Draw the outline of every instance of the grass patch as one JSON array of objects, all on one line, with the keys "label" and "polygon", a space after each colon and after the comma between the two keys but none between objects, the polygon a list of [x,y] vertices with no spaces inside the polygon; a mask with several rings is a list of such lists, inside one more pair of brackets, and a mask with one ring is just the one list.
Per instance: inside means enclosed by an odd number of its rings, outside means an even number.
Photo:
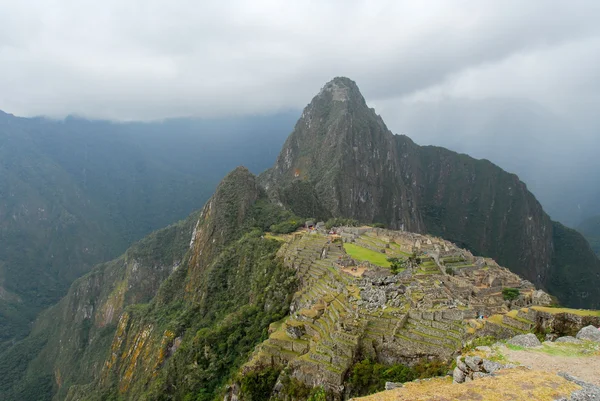
[{"label": "grass patch", "polygon": [[588,310],[580,309],[558,308],[550,307],[536,306],[531,307],[531,308],[538,311],[550,313],[554,314],[563,313],[568,313],[577,315],[582,316],[595,316],[600,317],[600,310]]},{"label": "grass patch", "polygon": [[269,239],[276,240],[282,242],[286,242],[287,240],[287,238],[281,235],[276,235],[269,233],[267,233],[263,235],[265,239]]},{"label": "grass patch", "polygon": [[505,314],[505,315],[516,320],[526,324],[533,324],[535,323],[531,321],[526,319],[519,316],[518,315],[519,310],[512,310]]},{"label": "grass patch", "polygon": [[600,355],[600,346],[593,342],[587,342],[587,341],[580,344],[560,343],[552,343],[552,345],[544,344],[541,349],[532,349],[536,352],[541,352],[552,356],[571,357],[578,357],[595,356]]},{"label": "grass patch", "polygon": [[348,255],[357,260],[363,261],[367,261],[373,264],[383,267],[390,267],[391,265],[387,258],[389,256],[383,253],[377,252],[371,250],[354,244],[348,243],[344,243],[344,248]]}]

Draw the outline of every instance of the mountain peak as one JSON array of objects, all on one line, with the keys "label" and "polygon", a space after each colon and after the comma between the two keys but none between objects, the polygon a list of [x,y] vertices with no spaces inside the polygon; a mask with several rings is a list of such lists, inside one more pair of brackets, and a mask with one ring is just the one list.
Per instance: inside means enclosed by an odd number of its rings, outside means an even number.
[{"label": "mountain peak", "polygon": [[346,102],[355,98],[359,99],[363,102],[365,102],[356,83],[350,79],[345,77],[336,77],[328,82],[321,90],[318,96],[330,95],[332,101],[337,101]]},{"label": "mountain peak", "polygon": [[324,85],[319,92],[313,99],[311,105],[317,104],[320,108],[325,104],[330,102],[339,104],[342,103],[344,108],[349,107],[355,108],[356,107],[368,109],[366,102],[357,85],[354,81],[346,77],[335,77]]}]

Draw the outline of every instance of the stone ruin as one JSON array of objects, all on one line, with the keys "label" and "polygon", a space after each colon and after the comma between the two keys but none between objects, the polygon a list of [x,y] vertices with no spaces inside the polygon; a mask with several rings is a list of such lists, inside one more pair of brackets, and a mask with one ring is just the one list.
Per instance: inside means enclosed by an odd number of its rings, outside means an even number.
[{"label": "stone ruin", "polygon": [[[477,257],[447,241],[434,237],[367,227],[345,227],[335,229],[344,242],[351,242],[380,253],[412,254],[426,262],[393,275],[389,269],[355,260],[345,253],[344,247],[326,235],[296,235],[278,251],[286,266],[297,271],[300,287],[293,298],[289,317],[271,326],[269,338],[257,348],[244,370],[258,369],[270,366],[283,369],[292,377],[309,386],[321,386],[335,394],[343,394],[345,376],[358,355],[389,364],[400,363],[410,364],[425,358],[451,359],[473,337],[488,334],[504,337],[519,334],[534,327],[536,317],[518,308],[549,303],[550,297],[490,259]],[[504,300],[501,290],[506,287],[518,288],[520,297],[512,302]],[[359,275],[352,274],[352,269],[361,267],[367,269]]]}]

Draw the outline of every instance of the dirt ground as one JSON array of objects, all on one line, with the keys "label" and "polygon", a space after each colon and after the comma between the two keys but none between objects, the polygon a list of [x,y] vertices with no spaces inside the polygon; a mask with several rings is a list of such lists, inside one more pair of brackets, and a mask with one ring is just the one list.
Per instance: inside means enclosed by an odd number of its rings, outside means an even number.
[{"label": "dirt ground", "polygon": [[501,352],[512,362],[517,362],[522,365],[552,373],[565,372],[577,377],[582,380],[591,384],[600,385],[600,355],[588,356],[563,356],[549,355],[541,352],[529,351],[519,351],[507,349]]}]

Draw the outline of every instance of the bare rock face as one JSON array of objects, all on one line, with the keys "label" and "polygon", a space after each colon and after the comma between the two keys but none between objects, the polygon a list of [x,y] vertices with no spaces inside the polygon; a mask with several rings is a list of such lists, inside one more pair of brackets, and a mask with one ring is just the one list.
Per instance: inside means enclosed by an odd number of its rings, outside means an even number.
[{"label": "bare rock face", "polygon": [[588,340],[598,342],[600,343],[600,329],[591,325],[583,328],[578,332],[576,338],[582,340]]},{"label": "bare rock face", "polygon": [[527,348],[540,346],[542,345],[538,338],[532,333],[522,335],[518,335],[509,340],[508,343],[509,344],[516,346],[526,347]]}]

